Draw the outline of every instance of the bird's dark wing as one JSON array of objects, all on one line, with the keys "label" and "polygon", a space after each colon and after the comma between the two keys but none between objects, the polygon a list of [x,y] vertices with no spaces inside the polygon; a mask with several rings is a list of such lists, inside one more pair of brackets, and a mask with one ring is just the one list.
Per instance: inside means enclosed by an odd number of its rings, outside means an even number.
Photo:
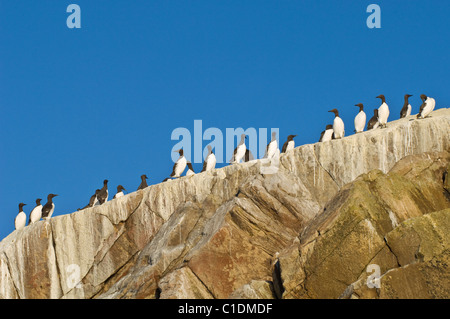
[{"label": "bird's dark wing", "polygon": [[96,196],[96,194],[92,195],[89,201],[89,204],[85,208],[89,207],[93,207],[95,202]]},{"label": "bird's dark wing", "polygon": [[374,125],[378,122],[378,118],[375,116],[373,116],[369,121],[368,123],[367,130],[373,129]]},{"label": "bird's dark wing", "polygon": [[325,129],[323,132],[322,130],[320,137],[319,142],[322,142],[323,137],[325,133]]},{"label": "bird's dark wing", "polygon": [[281,153],[285,153],[288,145],[289,141],[286,141],[283,146],[282,149]]},{"label": "bird's dark wing", "polygon": [[419,115],[423,113],[422,112],[426,105],[426,101],[425,103],[424,101],[420,107]]},{"label": "bird's dark wing", "polygon": [[201,172],[202,172],[206,171],[207,161],[206,160],[208,157],[204,160],[203,165]]},{"label": "bird's dark wing", "polygon": [[175,171],[178,161],[173,165],[173,170],[171,174],[170,173],[170,177],[173,177],[175,175]]},{"label": "bird's dark wing", "polygon": [[45,204],[42,209],[42,218],[47,217],[50,212],[51,209],[51,205],[47,204]]},{"label": "bird's dark wing", "polygon": [[401,110],[400,114],[400,118],[402,118],[406,117],[407,109],[407,105],[405,108],[404,106]]}]

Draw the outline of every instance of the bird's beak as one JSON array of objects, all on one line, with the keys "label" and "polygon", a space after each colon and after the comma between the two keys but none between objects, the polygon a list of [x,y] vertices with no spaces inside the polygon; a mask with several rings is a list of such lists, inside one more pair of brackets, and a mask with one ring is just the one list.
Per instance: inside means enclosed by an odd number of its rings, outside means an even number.
[{"label": "bird's beak", "polygon": [[294,135],[295,138],[297,135]]},{"label": "bird's beak", "polygon": [[58,196],[60,195],[55,194],[54,197]]}]

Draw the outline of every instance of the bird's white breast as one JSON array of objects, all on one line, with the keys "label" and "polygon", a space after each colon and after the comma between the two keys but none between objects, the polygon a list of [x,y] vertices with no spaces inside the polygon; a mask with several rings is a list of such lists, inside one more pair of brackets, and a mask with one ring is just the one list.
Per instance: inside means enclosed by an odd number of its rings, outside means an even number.
[{"label": "bird's white breast", "polygon": [[408,104],[407,109],[406,116],[410,116],[411,114],[412,108],[410,104]]},{"label": "bird's white breast", "polygon": [[432,98],[428,97],[426,101],[425,102],[426,104],[421,114],[423,118],[424,118],[430,114],[434,109],[435,105],[435,100]]},{"label": "bird's white breast", "polygon": [[270,142],[267,151],[267,158],[272,158],[275,154],[278,147],[277,141],[275,140]]},{"label": "bird's white breast", "polygon": [[355,127],[356,132],[362,132],[364,129],[366,121],[366,116],[365,112],[361,111],[356,116],[354,121]]},{"label": "bird's white breast", "polygon": [[216,158],[214,154],[212,153],[207,157],[206,162],[207,162],[206,167],[206,171],[208,171],[214,169],[216,164]]},{"label": "bird's white breast", "polygon": [[344,123],[340,117],[335,117],[333,124],[333,128],[335,136],[335,138],[340,138],[344,137],[345,133]]},{"label": "bird's white breast", "polygon": [[378,112],[378,120],[380,124],[386,124],[389,116],[389,108],[387,104],[385,103],[384,103],[379,107]]},{"label": "bird's white breast", "polygon": [[26,214],[23,212],[19,212],[17,216],[16,215],[15,223],[15,227],[16,229],[20,229],[24,227],[25,227],[26,221]]},{"label": "bird's white breast", "polygon": [[119,198],[125,195],[124,194],[121,190],[120,192],[118,192],[115,196],[115,198]]},{"label": "bird's white breast", "polygon": [[35,207],[30,214],[30,219],[31,223],[34,223],[40,220],[42,215],[42,205],[38,205],[40,206]]},{"label": "bird's white breast", "polygon": [[187,161],[185,157],[183,156],[177,160],[175,170],[175,176],[180,176],[181,174],[184,170],[187,164]]},{"label": "bird's white breast", "polygon": [[291,150],[295,148],[295,141],[291,140],[292,141],[289,141],[286,148],[286,152]]},{"label": "bird's white breast", "polygon": [[237,148],[235,156],[235,162],[239,163],[241,159],[245,156],[246,151],[246,147],[245,143],[240,145]]},{"label": "bird's white breast", "polygon": [[334,133],[333,129],[327,129],[324,133],[323,137],[322,138],[322,142],[329,141],[332,139],[333,131]]}]

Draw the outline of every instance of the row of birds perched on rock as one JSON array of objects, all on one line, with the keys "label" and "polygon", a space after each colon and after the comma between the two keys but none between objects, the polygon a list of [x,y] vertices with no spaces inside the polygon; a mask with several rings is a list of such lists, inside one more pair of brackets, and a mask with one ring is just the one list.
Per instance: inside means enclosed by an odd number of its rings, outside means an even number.
[{"label": "row of birds perched on rock", "polygon": [[[53,194],[48,194],[45,206],[40,203],[42,199],[38,198],[36,201],[36,205],[31,212],[29,217],[28,224],[33,224],[41,219],[49,220],[54,212],[55,206],[52,199],[59,195]],[[344,137],[345,133],[345,127],[337,109],[329,110],[336,115],[333,124],[327,125],[326,130],[322,132],[319,142],[327,141]],[[379,108],[374,110],[374,115],[368,122],[367,130],[386,127],[389,115],[389,109],[384,95],[380,95],[376,97],[381,99],[382,103]],[[175,151],[179,153],[179,157],[173,166],[173,170],[169,177],[163,180],[163,182],[169,181],[173,178],[179,178],[188,166],[185,176],[191,176],[195,174],[192,163],[187,160],[184,155],[183,149]],[[230,163],[235,164],[242,161],[247,162],[254,159],[252,155],[245,145],[246,135],[242,133],[240,142],[234,151]],[[79,211],[90,207],[104,204],[108,199],[108,180],[105,179],[102,188],[96,190],[85,207],[78,209]],[[436,100],[423,94],[420,96],[423,102],[418,113],[417,118],[426,118],[434,109]],[[356,104],[360,109],[354,120],[355,128],[355,133],[363,133],[366,121],[363,104]],[[264,158],[270,159],[280,154],[276,137],[276,132],[272,132],[272,136],[271,140],[267,146]],[[207,145],[208,153],[204,161],[201,172],[209,171],[215,168],[216,164],[216,158],[211,145]],[[26,215],[22,208],[27,204],[19,203],[19,212],[15,219],[15,228],[20,229],[26,226]],[[401,118],[411,115],[412,108],[409,102],[409,98],[413,95],[406,94],[404,105],[400,113]],[[298,135],[289,135],[282,148],[281,153],[287,152],[295,148],[295,143],[294,138]],[[122,185],[118,185],[116,193],[112,199],[121,198],[126,190]],[[142,175],[140,184],[137,191],[148,187],[146,175]]]},{"label": "row of birds perched on rock", "polygon": [[[345,128],[343,120],[339,117],[339,113],[337,109],[327,111],[335,114],[335,116],[333,124],[328,124],[325,129],[321,134],[319,142],[323,142],[344,137],[345,133]],[[374,115],[367,124],[367,130],[375,129],[379,127],[382,128],[386,128],[390,111],[384,95],[380,95],[375,97],[381,99],[381,104],[379,108],[374,109]],[[422,102],[417,118],[420,119],[426,118],[435,108],[435,99],[422,94],[420,96]],[[366,116],[363,104],[359,103],[354,106],[359,107],[359,111],[354,120],[355,133],[359,133],[363,132],[366,124]],[[411,115],[412,109],[409,98],[414,95],[406,94],[404,97],[404,104],[400,112],[400,119]]]},{"label": "row of birds perched on rock", "polygon": [[[49,220],[54,212],[55,206],[52,199],[59,195],[53,194],[49,194],[47,198],[47,203],[42,206],[40,198],[36,199],[36,205],[31,212],[29,218],[28,225],[32,224],[42,219]],[[179,157],[174,166],[169,178],[164,179],[163,182],[169,181],[173,178],[179,178],[188,166],[185,176],[191,176],[195,174],[192,163],[187,160],[184,155],[183,148],[174,152],[179,152]],[[109,195],[108,188],[108,180],[104,179],[102,189],[96,189],[95,193],[91,196],[88,204],[84,207],[77,210],[80,211],[92,207],[104,204],[108,199]],[[242,160],[246,162],[253,159],[251,152],[246,147],[245,143],[246,135],[242,133],[241,141],[234,151],[233,157],[231,161],[232,164],[238,163]],[[202,172],[213,170],[216,165],[216,158],[211,146],[207,145],[208,153],[203,164]],[[267,145],[265,158],[271,158],[276,155],[279,151],[276,138],[276,133],[273,131],[271,142]],[[26,215],[22,208],[27,204],[19,203],[19,212],[15,219],[15,226],[16,230],[23,229],[26,225]],[[292,139],[298,135],[289,135],[287,140],[282,149],[282,153],[294,149],[295,143]],[[118,185],[116,193],[112,199],[121,198],[126,190],[122,185]],[[148,177],[145,174],[141,176],[141,182],[137,190],[141,190],[148,187],[147,181]]]}]

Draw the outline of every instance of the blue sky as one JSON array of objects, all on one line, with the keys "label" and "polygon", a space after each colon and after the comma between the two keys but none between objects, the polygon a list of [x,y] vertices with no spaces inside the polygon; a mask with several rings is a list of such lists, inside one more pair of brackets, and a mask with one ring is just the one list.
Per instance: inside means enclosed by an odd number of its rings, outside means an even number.
[{"label": "blue sky", "polygon": [[[203,128],[216,127],[225,132],[226,128],[279,128],[281,143],[290,134],[297,134],[297,145],[316,142],[325,126],[332,122],[333,116],[328,110],[338,108],[345,123],[348,136],[353,130],[353,121],[358,109],[353,104],[364,103],[369,119],[378,103],[377,95],[384,94],[391,109],[390,120],[398,119],[405,93],[413,94],[411,103],[416,114],[421,103],[419,95],[423,93],[436,98],[437,108],[449,107],[450,46],[449,1],[409,1],[261,0],[257,1],[237,0],[222,1],[214,0],[160,1],[144,0],[77,0],[65,1],[43,0],[0,0],[0,239],[12,232],[19,202],[28,203],[24,210],[28,215],[37,197],[45,199],[48,193],[57,193],[55,215],[70,213],[87,204],[92,193],[108,178],[111,194],[120,183],[129,191],[137,190],[141,173],[149,176],[149,184],[158,183],[171,173],[173,163],[171,159],[172,147],[178,142],[170,140],[173,130],[181,126],[193,131],[194,120],[202,120]],[[74,2],[81,7],[81,29],[68,29],[66,7]],[[368,29],[366,8],[373,2],[381,7],[381,29]],[[201,164],[193,164],[196,170],[201,170]]]}]

